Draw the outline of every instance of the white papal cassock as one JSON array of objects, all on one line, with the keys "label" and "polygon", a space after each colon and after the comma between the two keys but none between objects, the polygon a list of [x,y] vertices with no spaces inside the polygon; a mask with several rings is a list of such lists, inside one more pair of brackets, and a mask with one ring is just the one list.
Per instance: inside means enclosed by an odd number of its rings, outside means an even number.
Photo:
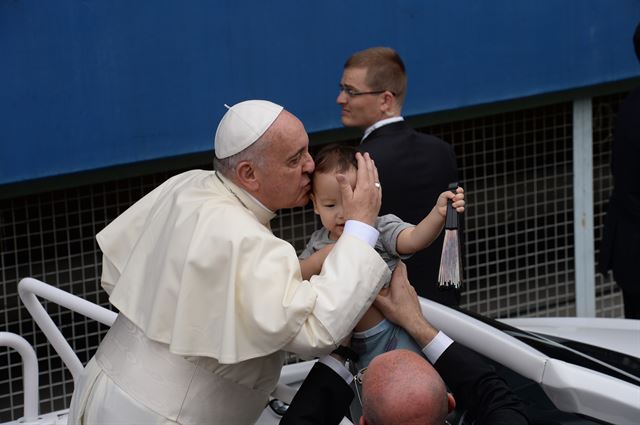
[{"label": "white papal cassock", "polygon": [[116,322],[85,369],[74,392],[68,423],[223,424],[251,424],[257,419],[278,379],[283,360],[283,349],[311,357],[332,351],[351,330],[371,303],[384,281],[389,278],[389,269],[371,246],[359,238],[348,234],[342,236],[326,260],[321,274],[308,281],[302,279],[296,253],[291,245],[272,234],[268,223],[275,215],[227,179],[211,171],[193,170],[171,178],[135,204],[96,236],[103,253],[102,285],[110,294],[110,302],[121,311]]}]

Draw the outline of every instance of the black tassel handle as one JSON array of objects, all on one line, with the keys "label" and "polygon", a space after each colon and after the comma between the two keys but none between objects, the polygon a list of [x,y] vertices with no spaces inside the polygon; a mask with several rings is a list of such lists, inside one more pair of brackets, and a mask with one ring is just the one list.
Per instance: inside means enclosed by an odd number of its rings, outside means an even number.
[{"label": "black tassel handle", "polygon": [[[447,203],[447,207],[445,223],[445,229],[458,229],[458,213],[454,208],[452,204],[452,200],[449,199]],[[455,194],[458,186],[458,182],[454,182],[449,184],[448,189]]]}]

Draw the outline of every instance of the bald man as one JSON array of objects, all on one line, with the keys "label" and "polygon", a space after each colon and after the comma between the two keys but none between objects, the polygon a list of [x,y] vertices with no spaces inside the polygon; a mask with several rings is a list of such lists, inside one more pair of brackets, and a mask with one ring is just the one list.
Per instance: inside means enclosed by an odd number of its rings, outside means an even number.
[{"label": "bald man", "polygon": [[[394,350],[377,356],[370,364],[363,377],[363,415],[360,420],[361,425],[391,424],[395,423],[409,425],[442,425],[446,416],[455,407],[455,402],[451,394],[447,393],[446,386],[437,371],[418,354],[405,350]],[[414,403],[406,403],[407,399],[417,401]]]},{"label": "bald man", "polygon": [[[391,351],[375,358],[364,373],[362,393],[363,413],[359,423],[367,425],[442,424],[447,412],[455,408],[456,402],[451,394],[447,394],[442,381],[444,380],[475,425],[525,425],[529,423],[523,403],[496,373],[493,367],[487,364],[473,351],[453,341],[442,332],[434,328],[423,316],[415,290],[408,281],[404,264],[400,264],[393,273],[390,288],[382,290],[375,303],[387,319],[404,328],[422,348],[429,363],[419,356],[400,350]],[[313,367],[282,420],[280,425],[324,425],[339,424],[342,418],[347,415],[349,405],[354,396],[349,385],[354,378],[344,366],[346,359],[343,351],[321,358]]]}]

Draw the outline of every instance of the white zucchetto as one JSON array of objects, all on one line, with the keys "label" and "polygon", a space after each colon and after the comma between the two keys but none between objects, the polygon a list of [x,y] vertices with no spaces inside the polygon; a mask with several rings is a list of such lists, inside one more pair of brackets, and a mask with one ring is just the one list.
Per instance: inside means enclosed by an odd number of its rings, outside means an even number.
[{"label": "white zucchetto", "polygon": [[215,136],[214,143],[215,154],[217,158],[222,159],[232,156],[244,150],[258,140],[273,123],[282,111],[283,107],[269,101],[261,100],[248,100],[236,104],[230,107],[225,105],[228,109],[218,125]]}]

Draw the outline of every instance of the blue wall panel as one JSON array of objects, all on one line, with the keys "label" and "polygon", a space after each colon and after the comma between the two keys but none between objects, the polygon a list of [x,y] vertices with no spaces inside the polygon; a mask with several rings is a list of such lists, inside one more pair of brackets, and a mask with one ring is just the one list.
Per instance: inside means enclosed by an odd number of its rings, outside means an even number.
[{"label": "blue wall panel", "polygon": [[409,116],[616,81],[640,75],[640,68],[633,54],[631,35],[640,17],[640,4],[637,0],[491,1],[458,0],[446,1],[424,0],[328,0],[321,2],[279,1],[113,1],[85,0],[29,1],[7,0],[0,3],[0,184],[209,150],[217,122],[225,111],[222,105],[250,98],[265,98],[281,103],[301,118],[310,132],[340,127],[339,112],[335,99],[343,61],[354,51],[379,44],[395,47],[405,59],[409,74],[409,91],[404,113]]}]

